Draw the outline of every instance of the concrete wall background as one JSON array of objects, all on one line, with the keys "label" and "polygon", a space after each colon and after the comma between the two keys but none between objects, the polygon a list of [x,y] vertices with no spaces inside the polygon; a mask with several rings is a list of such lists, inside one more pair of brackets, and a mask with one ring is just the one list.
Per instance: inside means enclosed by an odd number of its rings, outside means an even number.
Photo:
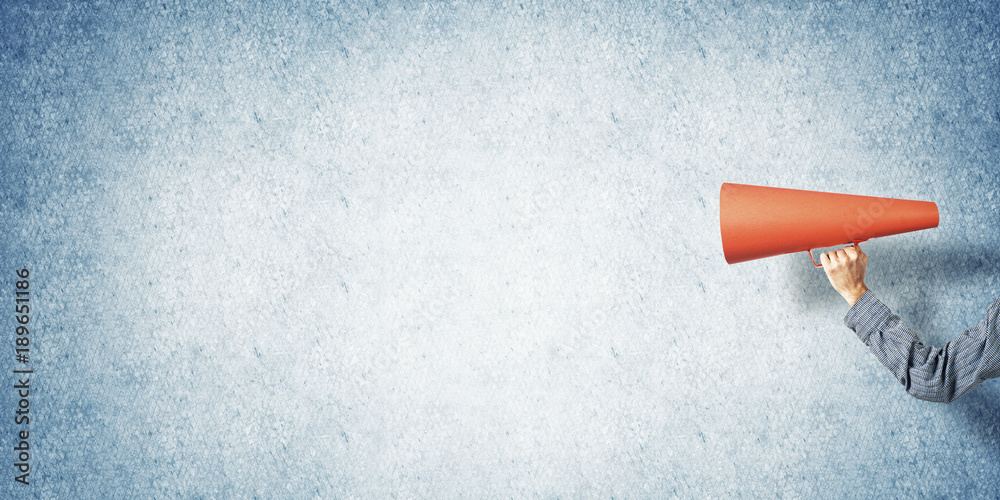
[{"label": "concrete wall background", "polygon": [[[1,7],[0,96],[4,297],[10,297],[15,267],[31,267],[36,303],[33,487],[0,480],[3,493],[55,498],[131,495],[201,497],[472,497],[937,496],[993,496],[1000,483],[1000,386],[990,381],[950,406],[912,399],[841,322],[848,308],[801,253],[731,266],[723,258],[718,231],[718,191],[722,181],[937,201],[942,212],[940,228],[868,242],[870,287],[929,343],[942,344],[981,319],[997,291],[1000,29],[996,2],[681,2],[638,4],[596,1],[547,6],[536,2],[285,2],[268,5],[232,2],[155,2],[128,8],[101,2],[15,4]],[[4,416],[3,448],[10,449],[15,426]],[[4,411],[16,404],[11,391],[1,391]]]}]

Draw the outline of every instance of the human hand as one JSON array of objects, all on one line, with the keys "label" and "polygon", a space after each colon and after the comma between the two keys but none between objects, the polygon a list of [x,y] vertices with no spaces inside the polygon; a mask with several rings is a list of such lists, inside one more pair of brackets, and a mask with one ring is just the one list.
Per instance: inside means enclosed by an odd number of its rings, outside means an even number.
[{"label": "human hand", "polygon": [[859,246],[849,246],[842,249],[821,254],[820,259],[826,275],[834,288],[852,307],[868,289],[864,282],[865,271],[867,262],[867,257]]}]

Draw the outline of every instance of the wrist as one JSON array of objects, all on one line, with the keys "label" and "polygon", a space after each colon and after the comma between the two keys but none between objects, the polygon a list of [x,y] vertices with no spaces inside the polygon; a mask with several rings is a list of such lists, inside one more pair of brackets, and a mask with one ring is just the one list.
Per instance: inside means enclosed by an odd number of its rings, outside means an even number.
[{"label": "wrist", "polygon": [[845,291],[841,293],[842,296],[852,308],[856,303],[868,290],[867,286],[863,283],[858,287],[854,288],[850,290]]}]

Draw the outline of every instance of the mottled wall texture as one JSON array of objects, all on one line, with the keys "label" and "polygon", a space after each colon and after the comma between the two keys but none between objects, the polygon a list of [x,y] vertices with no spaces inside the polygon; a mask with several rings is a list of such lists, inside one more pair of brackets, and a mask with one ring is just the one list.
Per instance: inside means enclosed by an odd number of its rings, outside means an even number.
[{"label": "mottled wall texture", "polygon": [[[1000,489],[1000,381],[989,381],[951,405],[914,400],[842,322],[848,307],[803,252],[729,266],[723,258],[718,219],[719,185],[730,182],[934,201],[941,207],[940,228],[868,241],[870,288],[929,343],[941,345],[981,320],[1000,287],[1000,7],[993,1],[758,2],[737,0],[647,3],[499,1],[279,2],[157,0],[146,2],[4,2],[0,10],[0,270],[3,388],[0,392],[0,496],[15,498],[403,498],[995,497]],[[30,269],[30,360],[16,361],[15,270]],[[15,424],[17,369],[30,368],[30,426]],[[17,432],[30,428],[30,487],[15,481]]]}]

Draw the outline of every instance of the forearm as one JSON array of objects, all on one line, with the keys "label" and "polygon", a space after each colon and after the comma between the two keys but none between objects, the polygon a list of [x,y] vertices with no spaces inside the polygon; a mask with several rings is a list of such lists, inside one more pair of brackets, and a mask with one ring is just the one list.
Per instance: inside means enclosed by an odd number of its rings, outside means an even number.
[{"label": "forearm", "polygon": [[926,346],[920,341],[915,331],[904,326],[898,316],[894,314],[869,291],[863,294],[848,313],[845,322],[870,349],[883,365],[887,367],[911,395],[920,399],[937,402],[951,402],[967,392],[987,378],[997,376],[998,365],[996,351],[998,346],[997,337],[997,314],[1000,309],[1000,301],[994,304],[986,321],[964,332],[960,337],[941,348]]}]

